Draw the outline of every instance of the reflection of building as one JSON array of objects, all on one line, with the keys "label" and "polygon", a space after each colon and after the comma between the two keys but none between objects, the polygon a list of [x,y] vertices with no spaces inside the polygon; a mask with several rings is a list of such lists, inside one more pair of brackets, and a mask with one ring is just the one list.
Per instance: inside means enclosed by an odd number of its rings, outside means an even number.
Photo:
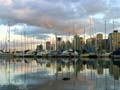
[{"label": "reflection of building", "polygon": [[110,72],[112,76],[113,74],[114,79],[119,80],[120,76],[120,67],[116,66],[118,65],[113,65],[112,64]]},{"label": "reflection of building", "polygon": [[116,30],[114,31],[113,32],[109,34],[108,38],[110,43],[110,49],[111,51],[117,49],[115,48],[119,48],[120,46],[120,33]]},{"label": "reflection of building", "polygon": [[51,50],[51,44],[48,40],[46,43],[46,50]]},{"label": "reflection of building", "polygon": [[98,67],[97,70],[98,75],[102,75],[103,73],[103,68],[102,67]]}]

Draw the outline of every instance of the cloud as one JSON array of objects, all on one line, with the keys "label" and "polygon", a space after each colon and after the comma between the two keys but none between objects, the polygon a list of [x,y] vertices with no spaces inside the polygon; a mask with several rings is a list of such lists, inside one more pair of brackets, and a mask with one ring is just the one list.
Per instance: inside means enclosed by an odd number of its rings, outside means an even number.
[{"label": "cloud", "polygon": [[[16,38],[15,38],[17,43],[20,45],[21,41],[20,43],[21,34],[23,38],[25,35],[31,42],[31,38],[33,38],[33,34],[36,41],[37,40],[46,39],[50,38],[50,35],[49,35],[51,32],[54,39],[54,34],[56,33],[59,35],[65,35],[69,33],[71,34],[75,34],[75,33],[79,34],[83,34],[84,32],[84,27],[87,35],[89,35],[91,30],[92,34],[93,34],[97,32],[105,32],[105,18],[107,21],[107,33],[109,33],[113,31],[112,26],[112,20],[115,19],[115,29],[119,29],[120,21],[119,23],[120,17],[120,1],[118,0],[0,0],[0,28],[3,35],[6,35],[2,32],[4,31],[6,33],[4,29],[6,29],[7,26],[5,25],[10,25],[11,34],[14,34]],[[12,40],[11,43],[13,43]]]},{"label": "cloud", "polygon": [[108,19],[112,19],[110,18],[115,19],[119,19],[120,17],[120,7],[115,7],[111,8],[107,13],[106,11],[106,18]]},{"label": "cloud", "polygon": [[[97,27],[98,26],[96,22],[94,18],[94,16],[98,16],[95,18],[99,19],[99,16],[103,15],[102,19],[106,18],[111,19],[116,18],[120,18],[119,13],[120,8],[118,4],[119,0],[116,0],[114,3],[113,0],[19,0],[0,0],[0,17],[2,21],[0,21],[0,23],[7,23],[9,20],[9,23],[12,23],[12,25],[16,25],[19,23],[27,24],[29,27],[29,31],[28,28],[26,30],[31,32],[31,33],[35,32],[50,33],[65,33],[69,32],[73,33],[74,30],[76,34],[77,33],[82,33],[83,31],[83,29],[86,25],[86,27],[88,31],[90,26],[89,23],[89,17],[91,17],[92,16],[94,20],[94,23],[96,26],[95,28],[99,28]],[[104,27],[104,25],[102,24],[98,27]],[[116,3],[116,7],[115,5]]]}]

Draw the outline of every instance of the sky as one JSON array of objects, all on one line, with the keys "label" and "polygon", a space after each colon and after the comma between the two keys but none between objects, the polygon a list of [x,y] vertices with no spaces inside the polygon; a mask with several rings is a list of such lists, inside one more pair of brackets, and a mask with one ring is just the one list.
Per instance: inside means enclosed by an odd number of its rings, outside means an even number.
[{"label": "sky", "polygon": [[14,39],[17,43],[22,42],[20,38],[26,36],[29,42],[32,41],[34,35],[35,40],[37,41],[45,39],[49,39],[53,38],[55,33],[59,35],[65,35],[69,33],[72,35],[78,33],[76,34],[82,35],[85,29],[86,35],[97,33],[99,32],[104,33],[105,31],[105,22],[106,20],[107,33],[111,33],[113,30],[113,19],[114,21],[114,29],[119,29],[120,21],[120,0],[0,0],[0,40],[5,41],[8,35],[7,33],[10,28],[11,34],[11,40],[13,43]]}]

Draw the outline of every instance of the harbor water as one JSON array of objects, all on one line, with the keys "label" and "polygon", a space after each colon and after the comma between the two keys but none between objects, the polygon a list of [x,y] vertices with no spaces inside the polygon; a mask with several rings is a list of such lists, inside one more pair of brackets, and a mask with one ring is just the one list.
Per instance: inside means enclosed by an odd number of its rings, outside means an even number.
[{"label": "harbor water", "polygon": [[120,62],[119,60],[103,59],[87,59],[89,58],[84,59],[80,58],[82,59],[56,59],[34,58],[14,58],[10,59],[0,59],[0,90],[120,90]]}]

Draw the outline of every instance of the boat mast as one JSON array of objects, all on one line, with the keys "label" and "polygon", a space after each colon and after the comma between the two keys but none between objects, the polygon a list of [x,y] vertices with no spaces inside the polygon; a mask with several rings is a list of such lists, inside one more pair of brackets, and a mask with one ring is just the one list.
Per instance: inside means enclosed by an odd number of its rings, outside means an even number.
[{"label": "boat mast", "polygon": [[32,43],[31,41],[32,52],[34,49],[34,34],[32,34]]},{"label": "boat mast", "polygon": [[89,29],[90,33],[90,48],[92,48],[92,39],[91,35],[92,29],[92,25],[91,16],[90,19],[90,31]]},{"label": "boat mast", "polygon": [[106,23],[106,19],[105,22],[105,48],[107,51],[107,44],[106,33],[106,28],[107,30]]},{"label": "boat mast", "polygon": [[8,35],[8,30],[7,30],[4,43],[5,43],[5,52],[7,52],[7,47],[8,45],[7,46],[8,42],[7,44],[8,40],[8,36],[7,33]]},{"label": "boat mast", "polygon": [[56,42],[56,52],[57,50],[57,34],[55,32],[55,36],[56,40],[55,38]]},{"label": "boat mast", "polygon": [[[114,41],[115,43],[114,48],[111,50],[115,50],[116,48],[116,41]],[[114,19],[112,23],[113,23],[113,32],[115,27],[114,23]]]},{"label": "boat mast", "polygon": [[96,37],[95,40],[95,53],[97,53],[98,46],[97,41],[96,32],[96,28],[94,28],[95,36]]},{"label": "boat mast", "polygon": [[24,52],[26,49],[26,34],[24,30],[24,41],[25,45]]},{"label": "boat mast", "polygon": [[86,33],[85,26],[84,27],[84,43],[86,43],[86,41],[85,38],[86,40],[85,33]]},{"label": "boat mast", "polygon": [[23,46],[22,35],[22,31],[21,34],[21,51],[23,55]]},{"label": "boat mast", "polygon": [[8,37],[9,49],[9,54],[10,52],[10,25],[8,23],[8,35],[9,39]]}]

